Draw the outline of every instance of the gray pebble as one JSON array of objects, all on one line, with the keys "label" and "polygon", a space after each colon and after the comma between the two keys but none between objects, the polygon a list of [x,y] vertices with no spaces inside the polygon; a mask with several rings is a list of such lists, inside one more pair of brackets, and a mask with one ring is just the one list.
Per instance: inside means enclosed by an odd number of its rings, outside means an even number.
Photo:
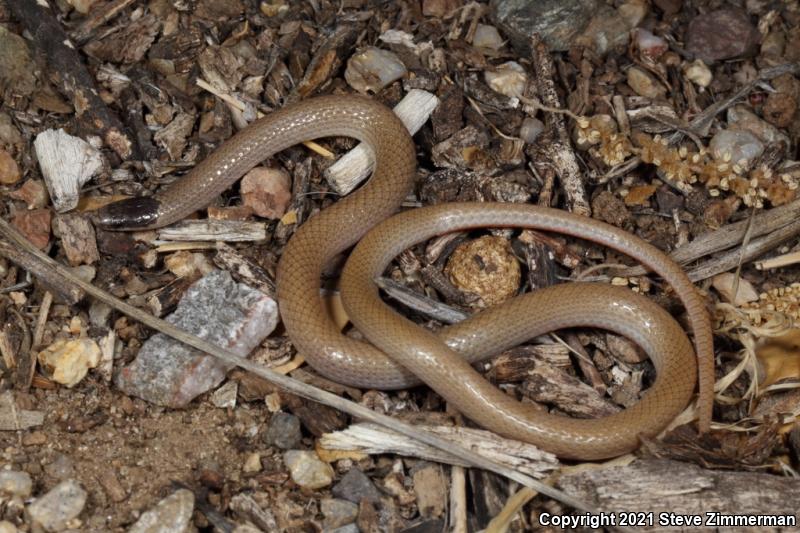
[{"label": "gray pebble", "polygon": [[381,498],[381,493],[368,477],[363,472],[357,468],[352,468],[332,489],[332,494],[338,498],[344,499],[357,504],[363,499],[367,499],[371,503],[379,503]]},{"label": "gray pebble", "polygon": [[266,432],[264,436],[265,442],[269,445],[285,450],[298,448],[302,438],[300,420],[295,416],[291,414],[282,412],[277,412],[272,415]]},{"label": "gray pebble", "polygon": [[69,527],[69,523],[81,513],[86,503],[87,494],[77,481],[70,479],[61,482],[48,492],[31,503],[26,510],[33,521],[39,523],[46,531],[61,531]]}]

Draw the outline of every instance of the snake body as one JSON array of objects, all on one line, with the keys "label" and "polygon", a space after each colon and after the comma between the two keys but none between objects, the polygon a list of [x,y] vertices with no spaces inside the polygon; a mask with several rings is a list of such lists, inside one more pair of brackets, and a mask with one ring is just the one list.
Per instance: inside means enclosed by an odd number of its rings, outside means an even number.
[{"label": "snake body", "polygon": [[[104,207],[95,215],[99,225],[114,229],[154,228],[170,224],[205,206],[259,162],[288,147],[310,139],[332,136],[353,136],[372,149],[376,166],[370,183],[306,221],[286,245],[278,267],[278,300],[282,319],[293,344],[315,370],[335,381],[354,386],[390,390],[426,383],[469,418],[502,435],[531,442],[564,458],[597,459],[614,456],[636,449],[642,437],[656,436],[687,404],[699,375],[700,429],[708,427],[711,413],[714,364],[711,328],[702,300],[679,266],[653,246],[613,226],[558,210],[522,205],[484,203],[447,204],[408,211],[389,219],[413,187],[416,163],[414,145],[403,124],[385,106],[365,97],[337,95],[314,98],[284,107],[255,122],[224,143],[183,178],[151,197],[124,200]],[[593,284],[564,284],[519,297],[434,334],[395,313],[381,301],[373,281],[397,253],[419,241],[448,231],[487,227],[527,227],[563,233],[605,245],[639,260],[669,283],[686,308],[695,339],[698,367],[686,335],[669,314],[643,297],[615,287]],[[517,402],[485,381],[469,364],[544,332],[571,326],[602,327],[627,336],[644,348],[657,367],[657,379],[638,404],[608,417],[588,421],[548,414]],[[353,323],[370,342],[366,343],[342,335],[327,315],[318,292],[324,267],[336,256],[358,242],[342,276],[342,299]]]}]

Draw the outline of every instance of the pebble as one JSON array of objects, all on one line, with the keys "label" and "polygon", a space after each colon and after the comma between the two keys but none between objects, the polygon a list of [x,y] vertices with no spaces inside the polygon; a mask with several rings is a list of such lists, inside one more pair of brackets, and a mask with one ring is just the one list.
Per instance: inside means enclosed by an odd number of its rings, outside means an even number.
[{"label": "pebble", "polygon": [[6,194],[11,198],[21,200],[25,202],[28,210],[40,209],[46,206],[49,197],[42,181],[40,180],[29,179],[24,182],[22,186],[15,190]]},{"label": "pebble", "polygon": [[6,113],[0,112],[0,144],[9,145],[14,145],[21,144],[23,141],[22,136],[18,128],[14,124],[10,116]]},{"label": "pebble", "polygon": [[15,160],[7,151],[0,149],[0,184],[5,185],[12,185],[18,182],[21,178],[21,174],[18,166]]},{"label": "pebble", "polygon": [[274,413],[271,418],[266,432],[264,436],[264,440],[268,445],[273,446],[286,450],[293,449],[298,447],[302,439],[301,426],[299,418],[289,413],[279,412]]},{"label": "pebble", "polygon": [[278,167],[256,167],[250,171],[242,178],[240,189],[244,206],[252,210],[258,216],[273,220],[281,218],[285,213],[292,199],[291,178],[285,169]]},{"label": "pebble", "polygon": [[619,11],[608,6],[602,6],[593,17],[584,31],[576,40],[577,45],[591,48],[599,55],[604,55],[610,50],[618,46],[625,46],[629,40],[629,32],[631,27],[625,19],[620,15]]},{"label": "pebble", "polygon": [[357,504],[365,499],[372,503],[379,503],[381,499],[381,493],[373,483],[362,471],[357,468],[352,468],[347,472],[337,484],[333,486],[331,492],[337,498],[343,499]]},{"label": "pebble", "polygon": [[654,61],[663,55],[668,49],[668,44],[666,40],[661,37],[657,36],[645,29],[641,28],[637,28],[635,32],[635,42],[642,55]]},{"label": "pebble", "polygon": [[662,99],[666,94],[666,90],[662,84],[657,81],[654,77],[639,67],[630,67],[627,72],[627,83],[638,95],[652,99]]},{"label": "pebble", "polygon": [[467,241],[459,245],[448,259],[444,271],[454,286],[464,291],[478,295],[482,301],[481,305],[490,306],[498,304],[516,295],[519,289],[521,280],[521,268],[511,249],[509,241],[503,237],[489,235]]},{"label": "pebble", "polygon": [[719,161],[726,161],[732,164],[739,164],[748,169],[753,161],[763,153],[764,149],[764,144],[754,135],[747,131],[728,130],[721,130],[714,135],[709,144],[709,149],[713,157]]},{"label": "pebble", "polygon": [[238,388],[238,381],[230,380],[216,390],[214,392],[211,396],[211,401],[214,406],[218,408],[234,408],[237,402]]},{"label": "pebble", "polygon": [[14,226],[35,246],[41,250],[45,249],[49,243],[50,239],[50,235],[52,214],[49,209],[45,208],[19,212],[14,215],[11,221]]},{"label": "pebble", "polygon": [[363,93],[368,91],[377,92],[391,83],[405,76],[407,72],[406,67],[397,55],[392,52],[374,47],[369,47],[355,54],[348,61],[344,76],[348,84],[356,90]]},{"label": "pebble", "polygon": [[26,40],[22,37],[11,31],[4,26],[0,26],[0,63],[0,86],[7,88],[13,88],[15,94],[24,95],[31,95],[36,88],[35,65]]},{"label": "pebble", "polygon": [[29,497],[32,492],[32,480],[29,474],[21,471],[5,470],[0,470],[0,493],[7,495],[25,498]]},{"label": "pebble", "polygon": [[323,515],[323,527],[326,529],[334,529],[354,522],[358,515],[358,505],[346,500],[330,498],[325,498],[320,501],[320,510]]},{"label": "pebble", "polygon": [[522,96],[527,83],[528,76],[524,68],[518,62],[510,61],[491,69],[487,69],[484,74],[485,80],[490,87],[495,91],[506,96],[514,98],[518,98]]},{"label": "pebble", "polygon": [[70,478],[75,475],[75,468],[74,463],[69,456],[58,452],[53,461],[46,465],[45,465],[44,469],[47,475],[59,480],[65,480]]},{"label": "pebble", "polygon": [[754,51],[760,39],[760,35],[757,29],[751,24],[748,14],[740,9],[726,8],[697,15],[689,24],[685,36],[686,51],[701,59],[708,64],[719,61],[745,55]]},{"label": "pebble", "polygon": [[244,462],[242,467],[242,471],[247,474],[257,473],[262,470],[261,455],[258,453],[254,452],[247,455]]},{"label": "pebble", "polygon": [[495,26],[483,24],[477,24],[472,43],[474,47],[482,51],[492,52],[496,52],[504,45],[504,40]]},{"label": "pebble", "polygon": [[12,523],[3,519],[0,523],[0,533],[17,533],[18,531],[17,527]]},{"label": "pebble", "polygon": [[189,530],[189,523],[194,510],[194,494],[188,489],[179,489],[160,501],[152,508],[147,511],[128,529],[127,533],[183,533]]},{"label": "pebble", "polygon": [[530,36],[538,32],[551,51],[567,51],[574,43],[574,39],[582,33],[597,10],[599,4],[597,0],[538,0],[534,2],[530,0],[495,0],[490,3],[490,15],[493,21],[510,40],[515,49],[525,57],[530,57]]},{"label": "pebble", "polygon": [[70,527],[84,508],[88,494],[77,481],[70,479],[61,482],[45,494],[39,497],[27,507],[27,511],[32,521],[39,524],[47,531],[61,531]]},{"label": "pebble", "polygon": [[22,444],[25,446],[41,446],[47,442],[47,437],[45,433],[41,431],[30,431],[25,434],[22,438]]},{"label": "pebble", "polygon": [[781,142],[787,147],[791,145],[789,137],[774,126],[770,124],[757,115],[747,105],[739,104],[728,109],[726,117],[729,126],[728,130],[734,130],[747,131],[753,134],[766,144],[773,144]]},{"label": "pebble", "polygon": [[68,340],[58,340],[40,352],[37,357],[40,366],[51,379],[69,388],[79,383],[86,375],[89,369],[97,366],[100,360],[101,354],[100,348],[94,340],[87,338]]},{"label": "pebble", "polygon": [[[215,269],[189,287],[177,307],[167,320],[181,329],[194,333],[214,344],[222,346],[244,358],[276,327],[278,317],[277,305],[274,300],[261,292],[244,284],[236,283],[227,272]],[[220,384],[230,366],[184,345],[162,334],[156,334],[149,338],[142,346],[135,361],[121,370],[115,379],[116,385],[125,393],[159,405],[178,407],[184,406],[194,398]]]},{"label": "pebble", "polygon": [[283,453],[284,462],[289,469],[292,480],[301,487],[311,489],[320,489],[328,486],[333,482],[334,472],[330,465],[320,460],[315,452],[302,450],[289,450]]},{"label": "pebble", "polygon": [[545,125],[541,120],[531,117],[525,117],[520,128],[519,137],[525,142],[531,144],[535,143],[536,139],[545,131]]},{"label": "pebble", "polygon": [[205,254],[182,250],[169,255],[164,258],[164,266],[177,277],[196,278],[208,274],[215,269]]},{"label": "pebble", "polygon": [[684,68],[684,73],[688,79],[697,85],[704,88],[709,86],[713,78],[712,72],[701,59],[698,59],[693,62],[686,64]]}]

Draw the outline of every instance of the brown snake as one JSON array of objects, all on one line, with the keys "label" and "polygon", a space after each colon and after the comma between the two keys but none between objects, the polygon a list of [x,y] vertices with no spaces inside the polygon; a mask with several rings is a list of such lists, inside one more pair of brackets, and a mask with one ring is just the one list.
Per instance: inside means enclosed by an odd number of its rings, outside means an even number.
[{"label": "brown snake", "polygon": [[[285,247],[278,269],[278,297],[282,319],[295,347],[317,371],[335,381],[359,387],[399,389],[425,382],[467,417],[500,434],[533,443],[564,458],[599,459],[632,451],[646,438],[655,436],[687,405],[699,374],[700,429],[709,428],[713,398],[714,364],[711,325],[702,300],[681,268],[655,247],[613,226],[558,210],[518,204],[447,204],[407,211],[379,224],[393,214],[413,186],[416,162],[414,144],[403,125],[390,110],[368,98],[338,95],[320,97],[289,105],[257,121],[231,138],[177,182],[152,197],[128,199],[101,208],[95,219],[104,227],[116,229],[143,229],[168,225],[203,207],[261,161],[290,146],[318,137],[347,136],[360,140],[372,149],[375,161],[374,177],[363,188],[305,221]],[[434,334],[395,313],[382,302],[373,280],[400,251],[431,236],[458,230],[486,227],[528,227],[563,233],[604,245],[637,259],[669,283],[686,308],[695,339],[697,366],[687,337],[668,313],[643,297],[626,290],[604,285],[581,283],[564,284],[519,297]],[[609,417],[590,420],[551,415],[518,402],[483,379],[470,364],[539,334],[572,326],[600,327],[622,333],[644,348],[656,365],[658,377],[639,403]],[[352,321],[372,345],[342,335],[326,313],[318,291],[323,269],[334,257],[360,240],[341,277],[343,301]]]}]

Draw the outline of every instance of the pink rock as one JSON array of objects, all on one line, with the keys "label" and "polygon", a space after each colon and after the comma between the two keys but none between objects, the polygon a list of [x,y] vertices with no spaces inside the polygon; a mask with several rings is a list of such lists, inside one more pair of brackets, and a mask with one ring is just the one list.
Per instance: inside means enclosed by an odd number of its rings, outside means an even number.
[{"label": "pink rock", "polygon": [[241,192],[243,200],[243,204],[259,216],[270,219],[279,219],[284,215],[292,198],[291,189],[291,179],[288,173],[282,168],[270,167],[256,167],[246,174],[241,182]]}]

